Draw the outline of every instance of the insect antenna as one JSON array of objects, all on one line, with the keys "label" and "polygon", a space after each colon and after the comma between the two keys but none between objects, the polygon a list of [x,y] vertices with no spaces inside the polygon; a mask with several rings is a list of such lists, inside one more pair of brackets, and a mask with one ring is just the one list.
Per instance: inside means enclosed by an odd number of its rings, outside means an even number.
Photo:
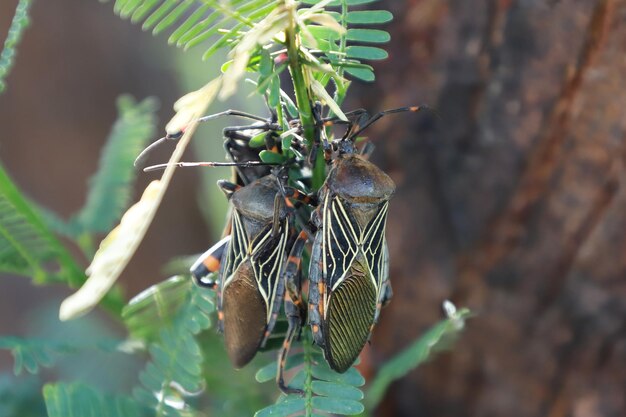
[{"label": "insect antenna", "polygon": [[166,136],[161,138],[160,138],[153,142],[144,149],[141,152],[137,157],[134,162],[134,166],[137,167],[143,165],[147,157],[150,152],[161,144],[168,140],[176,140],[177,138]]},{"label": "insect antenna", "polygon": [[[249,127],[249,128],[272,129],[275,124],[273,122],[273,118],[266,118],[242,111],[229,109],[218,113],[201,117],[197,119],[197,123],[210,121],[225,116],[235,116],[249,119],[261,122]],[[168,140],[177,140],[181,138],[187,127],[185,125],[181,130],[174,132],[168,132],[165,137],[156,140],[145,148],[134,161],[134,166],[142,166],[148,154],[154,149],[163,143]]]},{"label": "insect antenna", "polygon": [[423,105],[421,106],[410,106],[382,111],[367,119],[362,116],[367,116],[366,112],[357,120],[356,125],[351,127],[346,134],[343,139],[352,141],[367,128],[384,116],[390,114],[405,112],[418,112],[424,110],[434,113],[438,117],[437,113],[430,107]]},{"label": "insect antenna", "polygon": [[279,163],[272,162],[252,161],[245,161],[241,162],[184,162],[159,164],[150,166],[143,169],[144,172],[149,172],[161,170],[165,169],[171,166],[182,167],[226,167],[231,166],[240,167],[265,166],[272,166],[279,165]]}]

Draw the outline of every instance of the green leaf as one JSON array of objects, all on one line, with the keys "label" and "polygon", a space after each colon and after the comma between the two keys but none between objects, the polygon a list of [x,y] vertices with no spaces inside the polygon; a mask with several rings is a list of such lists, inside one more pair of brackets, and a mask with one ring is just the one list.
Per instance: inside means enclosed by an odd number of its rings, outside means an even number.
[{"label": "green leaf", "polygon": [[[361,5],[366,4],[372,3],[379,0],[346,0],[346,4],[349,6]],[[339,0],[338,3],[341,3],[341,0]]]},{"label": "green leaf", "polygon": [[15,377],[7,372],[2,372],[0,375],[0,416],[13,417],[37,417],[46,416],[45,404],[41,392],[42,384],[37,377],[29,376]]},{"label": "green leaf", "polygon": [[146,20],[142,26],[142,30],[148,30],[159,22],[164,18],[169,11],[175,6],[178,0],[165,0]]},{"label": "green leaf", "polygon": [[255,148],[259,148],[265,146],[265,138],[267,134],[267,132],[261,132],[250,139],[249,144],[250,147]]},{"label": "green leaf", "polygon": [[330,39],[338,40],[339,36],[336,31],[330,28],[322,26],[311,25],[306,27],[309,31],[315,38],[318,42],[322,41],[322,42],[326,41]]},{"label": "green leaf", "polygon": [[0,349],[4,349],[9,350],[14,358],[14,371],[15,375],[20,375],[25,369],[28,373],[35,374],[39,373],[40,367],[48,367],[54,364],[58,357],[75,353],[81,351],[121,352],[126,353],[132,352],[135,346],[124,341],[108,339],[98,340],[86,340],[83,342],[69,342],[47,339],[30,338],[26,339],[10,336],[0,337]]},{"label": "green leaf", "polygon": [[47,342],[35,340],[26,340],[15,337],[0,337],[0,349],[9,349],[14,358],[14,375],[20,375],[24,369],[29,373],[34,374],[38,373],[40,367],[47,367],[51,366],[53,362],[52,355],[58,352],[65,352],[70,349],[55,342]]},{"label": "green leaf", "polygon": [[98,171],[89,181],[89,191],[85,205],[74,217],[72,221],[83,232],[92,233],[109,231],[119,219],[129,204],[136,175],[136,170],[132,163],[150,139],[154,137],[156,130],[156,118],[155,113],[157,106],[155,99],[149,98],[137,103],[129,96],[121,96],[117,101],[118,113],[118,118],[113,127],[101,155]]},{"label": "green leaf", "polygon": [[365,68],[357,68],[345,67],[345,71],[349,74],[364,81],[366,81],[370,82],[375,80],[375,76],[373,71],[371,69]]},{"label": "green leaf", "polygon": [[451,343],[458,335],[463,328],[465,321],[470,315],[469,310],[465,309],[455,311],[453,308],[449,318],[440,322],[433,327],[406,349],[384,364],[368,388],[366,396],[366,405],[369,410],[373,410],[382,398],[385,392],[391,383],[407,374],[429,358],[433,353],[449,347]]},{"label": "green leaf", "polygon": [[114,9],[115,13],[117,13],[123,18],[127,18],[132,15],[132,13],[141,5],[141,0],[125,0],[123,1],[116,1]]},{"label": "green leaf", "polygon": [[123,18],[130,18],[133,23],[143,22],[142,26],[143,30],[151,30],[156,35],[168,29],[174,29],[167,42],[188,49],[200,44],[207,44],[203,57],[206,59],[218,50],[224,48],[234,48],[247,32],[251,30],[274,10],[278,7],[278,0],[271,1],[261,0],[224,2],[215,0],[200,1],[196,0],[130,0],[123,2],[117,1],[113,10]]},{"label": "green leaf", "polygon": [[389,11],[383,10],[368,10],[364,11],[356,11],[348,12],[347,17],[347,23],[352,24],[381,24],[389,22],[393,19],[393,15]]},{"label": "green leaf", "polygon": [[63,219],[55,212],[37,204],[37,203],[31,200],[29,203],[38,213],[45,224],[51,231],[64,236],[73,238],[79,234],[79,229],[76,225]]},{"label": "green leaf", "polygon": [[[150,344],[149,350],[151,357],[145,368],[140,374],[141,385],[135,388],[133,392],[135,399],[145,406],[163,411],[166,415],[179,416],[188,415],[192,410],[185,402],[185,397],[198,391],[203,387],[202,369],[201,365],[203,360],[200,348],[194,336],[201,331],[209,328],[211,324],[211,315],[214,311],[214,306],[211,294],[213,292],[189,284],[184,302],[180,304],[172,322],[162,325],[159,337],[156,341]],[[165,285],[177,285],[177,280],[168,280]],[[138,300],[141,305],[152,296]],[[172,407],[170,401],[174,401],[179,405]]]},{"label": "green leaf", "polygon": [[325,361],[324,361],[312,367],[312,375],[316,378],[320,380],[352,385],[353,386],[364,386],[365,380],[361,374],[353,367],[344,373],[342,374],[336,372],[331,369]]},{"label": "green leaf", "polygon": [[[300,344],[304,352],[291,354],[287,359],[286,370],[300,368],[288,383],[289,387],[304,391],[304,399],[296,394],[282,395],[276,403],[259,411],[255,416],[288,415],[292,414],[303,415],[314,415],[319,412],[347,415],[360,414],[364,408],[360,402],[363,398],[363,392],[357,387],[364,384],[364,379],[354,367],[350,368],[345,374],[339,374],[329,368],[319,348],[313,345],[310,331],[307,327],[304,331]],[[259,369],[256,375],[257,381],[262,382],[275,380],[277,369],[277,362],[275,361]],[[294,350],[298,348],[294,346]]]},{"label": "green leaf", "polygon": [[268,150],[264,150],[259,153],[259,156],[262,162],[280,165],[280,164],[284,162],[285,159],[283,155],[278,153],[273,152]]},{"label": "green leaf", "polygon": [[[260,53],[260,57],[259,72],[262,77],[267,77],[271,75],[273,71],[273,62],[271,57],[268,51],[263,48]],[[260,81],[258,85],[262,84]]]},{"label": "green leaf", "polygon": [[86,385],[75,383],[71,384],[58,383],[54,384],[46,384],[43,389],[43,394],[45,401],[48,414],[48,417],[66,417],[75,416],[86,417],[90,416],[107,417],[138,417],[147,415],[137,403],[131,398],[123,396],[118,396],[106,395]]},{"label": "green leaf", "polygon": [[352,400],[338,398],[320,397],[314,397],[312,400],[312,404],[315,409],[325,412],[334,414],[351,415],[359,414],[364,411],[364,406],[360,402]]},{"label": "green leaf", "polygon": [[187,50],[204,42],[219,33],[221,25],[228,18],[224,18],[219,22],[212,26],[211,26],[221,15],[216,12],[210,15],[195,27],[186,33],[177,44],[177,46],[184,45],[184,50]]},{"label": "green leaf", "polygon": [[[38,213],[27,202],[0,165],[0,271],[31,277],[37,283],[45,283],[62,281],[75,285],[81,284],[85,277],[69,254],[44,223]],[[59,272],[53,272],[54,268],[50,268],[51,261]]]},{"label": "green leaf", "polygon": [[[366,4],[372,3],[379,0],[345,0],[347,5],[350,6]],[[330,7],[334,7],[339,6],[342,4],[343,0],[336,0],[331,2],[327,5]],[[316,5],[315,4],[319,3],[319,0],[303,0],[301,2],[304,4]]]},{"label": "green leaf", "polygon": [[188,17],[183,24],[176,29],[168,39],[168,43],[171,44],[177,43],[182,37],[195,27],[205,14],[210,8],[210,5],[206,4],[206,5],[201,6]]},{"label": "green leaf", "polygon": [[277,107],[280,102],[280,91],[281,93],[280,84],[280,80],[279,75],[283,70],[279,70],[276,75],[271,77],[270,85],[268,91],[269,92],[268,97],[268,105],[273,108]]},{"label": "green leaf", "polygon": [[11,24],[9,28],[8,35],[5,41],[4,46],[0,55],[0,93],[4,92],[5,86],[4,78],[5,79],[13,65],[13,61],[16,55],[16,48],[21,39],[23,32],[30,23],[29,15],[28,15],[32,0],[19,0]]},{"label": "green leaf", "polygon": [[292,397],[292,398],[286,400],[258,411],[255,415],[255,417],[269,417],[273,416],[280,417],[290,415],[304,409],[305,399],[303,398]]},{"label": "green leaf", "polygon": [[351,400],[358,401],[362,400],[364,396],[361,390],[350,385],[316,380],[312,382],[312,389],[315,394],[328,397],[336,397]]},{"label": "green leaf", "polygon": [[364,46],[348,46],[347,49],[347,57],[352,58],[372,60],[380,60],[388,58],[388,53],[383,49],[374,47]]},{"label": "green leaf", "polygon": [[358,42],[367,43],[385,43],[390,41],[390,37],[389,33],[383,30],[369,29],[348,29],[347,36],[347,40]]},{"label": "green leaf", "polygon": [[[278,362],[274,361],[269,364],[259,369],[255,375],[255,379],[259,382],[266,382],[272,380],[276,378],[277,370],[277,363]],[[289,370],[293,368],[302,364],[304,359],[304,353],[298,353],[289,356],[285,369],[285,370]]]},{"label": "green leaf", "polygon": [[190,279],[182,276],[175,276],[160,283],[150,287],[131,299],[128,304],[122,311],[122,318],[130,333],[135,338],[151,341],[155,340],[159,333],[160,329],[169,324],[173,321],[175,314],[187,299],[190,288],[192,284]]}]

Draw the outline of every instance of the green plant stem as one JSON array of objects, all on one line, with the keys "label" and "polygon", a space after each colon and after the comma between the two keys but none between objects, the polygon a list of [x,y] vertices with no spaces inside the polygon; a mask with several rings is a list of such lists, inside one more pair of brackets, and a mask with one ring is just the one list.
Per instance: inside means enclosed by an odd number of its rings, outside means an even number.
[{"label": "green plant stem", "polygon": [[312,368],[311,364],[313,360],[312,355],[312,351],[313,347],[312,342],[309,331],[307,330],[303,338],[304,360],[305,367],[306,379],[304,383],[305,397],[305,407],[306,417],[308,417],[311,415],[313,407],[312,402]]},{"label": "green plant stem", "polygon": [[[348,8],[346,0],[343,0],[341,4],[341,11],[340,24],[346,28],[347,28],[347,18]],[[342,53],[346,53],[347,41],[347,30],[340,35],[340,44],[339,51]],[[340,77],[343,77],[344,70],[344,66],[339,66],[337,72]],[[341,104],[339,101],[338,103],[340,106]]]},{"label": "green plant stem", "polygon": [[[310,149],[315,141],[315,122],[311,106],[311,100],[310,91],[306,83],[298,52],[299,45],[295,30],[295,19],[291,18],[292,24],[286,29],[286,43],[288,55],[289,67],[294,89],[301,124],[303,127],[303,135]],[[313,170],[312,179],[313,190],[319,190],[325,179],[325,162],[323,158],[323,150],[317,149],[316,162]]]}]

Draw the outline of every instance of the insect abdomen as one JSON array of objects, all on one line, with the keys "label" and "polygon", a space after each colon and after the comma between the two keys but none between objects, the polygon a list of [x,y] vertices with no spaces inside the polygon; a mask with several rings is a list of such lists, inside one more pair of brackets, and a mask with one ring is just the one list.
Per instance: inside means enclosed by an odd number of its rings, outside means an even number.
[{"label": "insect abdomen", "polygon": [[242,263],[236,270],[233,278],[224,289],[222,297],[222,306],[224,313],[224,335],[226,348],[229,358],[237,369],[246,365],[255,355],[264,337],[266,326],[267,309],[264,300],[259,292],[250,261],[249,260]]}]

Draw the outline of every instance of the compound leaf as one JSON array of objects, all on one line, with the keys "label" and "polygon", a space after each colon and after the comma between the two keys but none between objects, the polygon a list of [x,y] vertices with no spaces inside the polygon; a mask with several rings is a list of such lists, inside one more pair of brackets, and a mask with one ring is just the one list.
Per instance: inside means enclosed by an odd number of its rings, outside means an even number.
[{"label": "compound leaf", "polygon": [[78,228],[81,232],[106,232],[119,220],[124,210],[128,207],[136,174],[136,170],[132,162],[145,146],[149,139],[154,137],[156,129],[156,118],[155,113],[157,106],[155,99],[148,98],[137,104],[130,96],[122,96],[117,100],[118,118],[114,125],[101,155],[98,172],[89,181],[90,186],[85,206],[75,216],[72,222],[77,224]]},{"label": "compound leaf", "polygon": [[13,64],[16,53],[16,45],[20,42],[23,32],[30,22],[28,13],[32,2],[31,0],[20,0],[17,5],[13,19],[9,28],[7,39],[5,40],[4,47],[0,55],[0,94],[5,90],[5,84],[4,80],[8,74]]},{"label": "compound leaf", "polygon": [[471,315],[468,309],[462,309],[457,311],[451,303],[447,302],[443,304],[448,313],[448,318],[438,323],[403,351],[383,365],[370,385],[366,393],[366,406],[370,411],[379,403],[388,387],[392,382],[404,376],[428,359],[435,352],[448,348],[464,327],[465,320]]},{"label": "compound leaf", "polygon": [[39,214],[26,200],[0,165],[0,271],[31,277],[37,283],[66,282],[72,285],[78,285],[84,281],[84,275],[69,254],[44,223]]},{"label": "compound leaf", "polygon": [[58,383],[54,384],[46,384],[43,389],[43,393],[46,406],[49,417],[62,417],[77,416],[86,417],[90,416],[107,417],[140,417],[149,415],[139,405],[136,401],[129,397],[106,395],[87,385],[75,383],[69,384]]}]

